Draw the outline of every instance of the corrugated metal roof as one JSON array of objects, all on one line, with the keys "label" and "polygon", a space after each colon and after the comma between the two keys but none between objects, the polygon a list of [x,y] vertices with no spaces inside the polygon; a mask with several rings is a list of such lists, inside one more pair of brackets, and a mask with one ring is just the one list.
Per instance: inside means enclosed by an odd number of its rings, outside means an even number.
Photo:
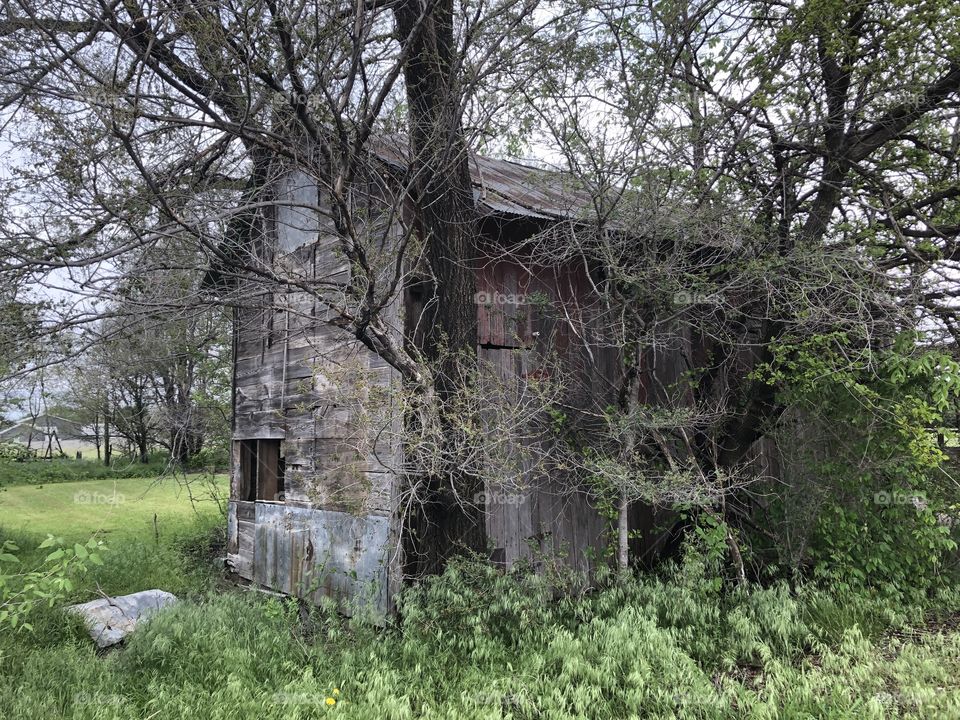
[{"label": "corrugated metal roof", "polygon": [[478,204],[490,211],[549,219],[559,219],[577,217],[590,208],[591,199],[588,194],[575,188],[571,176],[559,172],[540,169],[509,161],[474,156],[471,163],[471,174],[475,189],[479,191]]},{"label": "corrugated metal roof", "polygon": [[[481,211],[487,214],[504,214],[555,220],[579,217],[591,208],[591,195],[576,187],[572,176],[558,171],[547,170],[508,160],[492,159],[471,152],[470,171],[476,200]],[[371,140],[372,151],[381,159],[397,167],[406,165],[406,139],[401,136],[387,136]]]}]

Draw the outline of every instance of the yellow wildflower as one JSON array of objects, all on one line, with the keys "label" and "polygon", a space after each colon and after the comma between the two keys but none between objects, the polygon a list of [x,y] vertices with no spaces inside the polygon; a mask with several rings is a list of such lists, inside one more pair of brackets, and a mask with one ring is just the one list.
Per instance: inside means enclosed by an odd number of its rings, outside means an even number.
[{"label": "yellow wildflower", "polygon": [[327,697],[325,701],[327,706],[334,706],[337,702],[335,698],[333,697]]}]

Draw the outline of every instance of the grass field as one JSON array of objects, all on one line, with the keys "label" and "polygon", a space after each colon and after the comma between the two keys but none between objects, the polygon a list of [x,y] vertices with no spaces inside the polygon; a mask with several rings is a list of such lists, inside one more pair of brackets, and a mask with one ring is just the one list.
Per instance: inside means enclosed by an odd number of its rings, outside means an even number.
[{"label": "grass field", "polygon": [[69,545],[95,537],[105,543],[103,567],[90,567],[86,574],[76,579],[72,600],[84,601],[100,593],[121,594],[152,588],[161,588],[179,594],[200,594],[211,586],[213,569],[211,557],[201,557],[209,544],[221,542],[225,529],[224,509],[228,490],[227,476],[195,475],[145,478],[104,479],[16,485],[0,488],[0,539],[11,540],[18,545],[23,568],[38,566],[48,551],[37,548],[49,534]]},{"label": "grass field", "polygon": [[145,538],[170,531],[192,521],[194,516],[220,510],[216,498],[224,503],[228,490],[226,476],[181,475],[156,478],[105,479],[38,485],[17,485],[0,489],[0,527],[17,535],[34,534],[42,538],[48,533],[75,541],[99,532],[106,541],[117,534]]}]

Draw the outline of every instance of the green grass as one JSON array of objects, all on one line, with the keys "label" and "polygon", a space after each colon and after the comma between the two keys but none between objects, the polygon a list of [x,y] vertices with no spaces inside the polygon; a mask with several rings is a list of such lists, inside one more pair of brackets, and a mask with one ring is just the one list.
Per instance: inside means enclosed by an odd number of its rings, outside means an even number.
[{"label": "green grass", "polygon": [[488,569],[467,566],[455,570],[409,597],[405,627],[378,628],[360,621],[344,621],[326,608],[313,610],[305,622],[295,603],[235,592],[211,592],[175,606],[140,629],[123,649],[99,656],[75,626],[51,616],[38,625],[38,636],[0,639],[0,716],[11,719],[56,718],[129,720],[135,718],[227,720],[305,720],[324,717],[387,720],[425,719],[606,720],[613,718],[885,718],[960,718],[960,634],[931,627],[905,639],[883,635],[871,641],[855,625],[817,641],[818,631],[803,621],[805,599],[780,586],[726,597],[699,584],[649,578],[614,585],[583,599],[557,603],[546,600],[544,583],[534,577],[497,575]]},{"label": "green grass", "polygon": [[224,476],[194,475],[158,479],[138,478],[57,483],[49,485],[22,485],[0,489],[0,540],[12,540],[18,545],[23,568],[38,567],[48,551],[37,548],[48,534],[62,539],[67,544],[85,541],[94,536],[105,542],[103,567],[91,566],[83,576],[74,579],[75,590],[67,600],[80,603],[104,593],[117,595],[158,587],[183,596],[199,595],[210,589],[216,580],[212,544],[222,544],[225,531],[223,505],[228,483]]},{"label": "green grass", "polygon": [[[460,562],[442,576],[408,591],[402,599],[403,626],[377,627],[361,619],[343,620],[329,606],[303,612],[296,603],[229,588],[211,560],[222,551],[224,519],[214,502],[194,508],[176,484],[135,479],[117,482],[123,503],[76,505],[76,492],[112,494],[113,482],[91,481],[53,486],[10,488],[0,495],[0,537],[12,537],[25,549],[49,532],[80,540],[101,530],[108,544],[103,564],[78,577],[71,601],[156,587],[172,591],[183,600],[139,629],[122,648],[99,654],[76,621],[56,609],[38,611],[32,621],[34,632],[0,632],[0,717],[12,720],[147,720],[308,720],[327,717],[386,720],[438,719],[583,720],[642,718],[918,718],[960,718],[960,634],[953,628],[960,605],[960,590],[946,589],[925,608],[891,606],[890,600],[866,595],[839,595],[811,585],[792,590],[784,584],[733,592],[718,590],[694,558],[674,572],[600,584],[593,594],[557,599],[547,578],[522,572],[503,574],[482,563]],[[153,535],[153,513],[159,517],[160,537]]]},{"label": "green grass", "polygon": [[0,526],[10,533],[44,535],[48,533],[74,540],[99,532],[106,541],[116,534],[147,538],[154,535],[156,530],[163,534],[190,522],[194,516],[219,509],[215,497],[223,501],[228,491],[226,476],[180,475],[155,478],[102,479],[50,484],[20,485],[0,488]]}]

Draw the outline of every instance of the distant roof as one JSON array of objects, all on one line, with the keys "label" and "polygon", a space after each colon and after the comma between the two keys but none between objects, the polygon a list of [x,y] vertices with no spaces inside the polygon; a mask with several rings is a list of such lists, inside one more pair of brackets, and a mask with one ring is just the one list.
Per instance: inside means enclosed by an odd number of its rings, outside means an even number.
[{"label": "distant roof", "polygon": [[46,435],[48,428],[55,431],[61,439],[85,437],[87,434],[81,423],[62,417],[52,415],[40,414],[36,419],[24,418],[15,424],[0,431],[0,440],[7,440],[22,436],[25,433],[35,436],[42,437]]}]

